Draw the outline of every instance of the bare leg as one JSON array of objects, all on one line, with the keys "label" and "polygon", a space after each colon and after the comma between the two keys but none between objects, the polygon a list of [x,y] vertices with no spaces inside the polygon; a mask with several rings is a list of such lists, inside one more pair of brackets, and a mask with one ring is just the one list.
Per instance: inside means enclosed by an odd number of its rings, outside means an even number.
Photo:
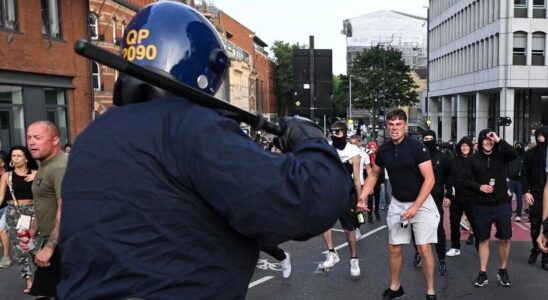
[{"label": "bare leg", "polygon": [[422,267],[426,285],[426,291],[428,295],[435,295],[434,282],[434,265],[435,265],[431,244],[425,244],[423,245],[417,245],[423,262]]},{"label": "bare leg", "polygon": [[[478,251],[479,253],[480,267],[480,271],[485,272],[487,271],[487,267],[489,256],[489,239],[482,241],[479,242],[479,247]],[[501,258],[502,260],[502,256],[501,254]],[[509,254],[509,249],[508,252]]]},{"label": "bare leg", "polygon": [[323,237],[325,242],[328,249],[328,250],[331,249],[335,248],[333,246],[332,233],[331,228],[323,233]]},{"label": "bare leg", "polygon": [[349,249],[351,257],[356,257],[357,255],[357,247],[356,238],[354,232],[352,231],[345,230],[346,237],[349,247]]},{"label": "bare leg", "polygon": [[398,290],[401,284],[400,277],[402,262],[403,259],[402,254],[402,245],[389,245],[389,254],[390,264],[391,278],[391,282],[390,289],[394,291]]},{"label": "bare leg", "polygon": [[3,249],[3,256],[5,257],[9,257],[9,250],[10,248],[9,237],[7,232],[3,230],[0,230],[0,239],[2,243]]},{"label": "bare leg", "polygon": [[500,269],[504,269],[506,268],[510,252],[511,245],[510,240],[500,240],[499,243],[499,247],[500,265]]}]

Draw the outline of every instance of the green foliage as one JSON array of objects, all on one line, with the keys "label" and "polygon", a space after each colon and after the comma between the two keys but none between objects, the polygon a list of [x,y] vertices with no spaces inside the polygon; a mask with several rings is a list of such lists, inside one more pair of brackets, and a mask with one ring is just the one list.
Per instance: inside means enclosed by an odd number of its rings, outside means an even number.
[{"label": "green foliage", "polygon": [[333,76],[333,115],[342,118],[346,117],[349,96],[348,83],[348,76],[341,74],[337,76]]},{"label": "green foliage", "polygon": [[[352,106],[358,108],[364,108],[370,111],[373,116],[378,116],[378,112],[382,109],[387,109],[399,106],[411,106],[419,101],[417,92],[414,90],[416,86],[410,74],[410,68],[405,63],[402,57],[402,53],[398,49],[391,47],[386,48],[382,45],[378,45],[367,49],[353,61],[353,65],[350,73],[352,84]],[[377,117],[372,117],[372,125],[376,127]]]},{"label": "green foliage", "polygon": [[290,102],[292,98],[293,88],[293,50],[296,49],[305,48],[305,45],[295,44],[291,44],[281,41],[275,41],[270,48],[274,55],[274,59],[276,63],[276,73],[275,77],[277,90],[276,92],[279,103],[279,116],[287,115]]}]

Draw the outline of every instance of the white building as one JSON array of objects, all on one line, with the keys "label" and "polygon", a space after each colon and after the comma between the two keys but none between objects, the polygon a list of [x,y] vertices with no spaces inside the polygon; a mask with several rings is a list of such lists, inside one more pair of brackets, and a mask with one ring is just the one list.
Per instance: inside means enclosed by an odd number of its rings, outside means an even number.
[{"label": "white building", "polygon": [[[548,59],[546,55],[548,25],[546,0],[430,0],[428,33],[429,31],[429,100],[423,104],[423,112],[432,122],[431,128],[439,134],[442,140],[459,139],[464,136],[477,136],[480,130],[486,128],[493,128],[504,138],[511,143],[515,141],[528,142],[530,128],[541,124],[548,125]],[[511,126],[499,127],[496,120],[500,116],[512,118]]]},{"label": "white building", "polygon": [[344,30],[347,34],[346,42],[347,46],[347,71],[348,71],[352,61],[363,52],[364,49],[378,45],[390,45],[402,51],[403,57],[406,62],[412,69],[419,68],[425,68],[427,64],[427,25],[426,27],[427,19],[422,17],[395,11],[383,10],[347,19],[343,21]]}]

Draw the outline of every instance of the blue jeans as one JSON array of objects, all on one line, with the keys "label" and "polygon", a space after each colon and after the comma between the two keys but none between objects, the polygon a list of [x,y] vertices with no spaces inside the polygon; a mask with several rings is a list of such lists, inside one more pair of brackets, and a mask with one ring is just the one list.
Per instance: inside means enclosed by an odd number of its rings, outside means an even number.
[{"label": "blue jeans", "polygon": [[384,184],[381,185],[380,196],[380,206],[384,208],[386,208],[390,205],[391,199],[391,185],[389,180],[387,179],[385,179]]},{"label": "blue jeans", "polygon": [[511,192],[512,193],[516,194],[517,207],[516,208],[516,217],[521,217],[523,205],[522,194],[522,186],[520,181],[514,180],[509,180],[508,185],[509,188]]}]

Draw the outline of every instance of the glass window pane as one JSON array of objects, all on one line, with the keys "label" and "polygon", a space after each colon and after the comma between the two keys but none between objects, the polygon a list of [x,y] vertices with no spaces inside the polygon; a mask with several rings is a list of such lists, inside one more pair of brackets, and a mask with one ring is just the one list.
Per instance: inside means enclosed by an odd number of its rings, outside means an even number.
[{"label": "glass window pane", "polygon": [[538,50],[544,50],[545,46],[545,35],[543,34],[533,34],[532,47],[532,49],[533,51]]}]

